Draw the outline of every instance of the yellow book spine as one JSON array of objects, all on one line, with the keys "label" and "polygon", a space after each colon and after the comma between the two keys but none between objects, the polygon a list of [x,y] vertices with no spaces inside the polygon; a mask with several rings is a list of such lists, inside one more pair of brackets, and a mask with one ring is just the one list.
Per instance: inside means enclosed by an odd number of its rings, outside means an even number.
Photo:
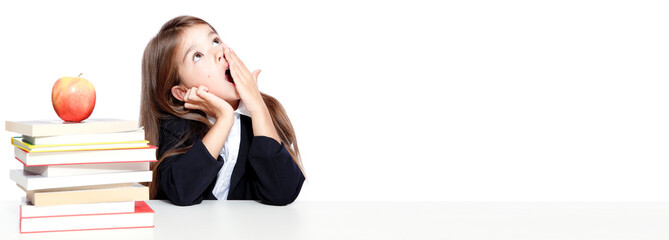
[{"label": "yellow book spine", "polygon": [[[11,140],[11,144],[27,152],[52,152],[71,151],[94,150],[104,150],[121,149],[144,148],[144,147],[149,148],[149,141],[145,140],[141,141],[110,142],[93,143],[73,144],[65,144],[43,145],[33,145],[22,141],[22,137],[13,137]],[[109,146],[110,145],[122,145],[125,144],[146,144],[146,146],[117,147]],[[57,148],[62,147],[67,149],[40,150],[38,149],[43,148]],[[95,145],[104,145],[108,147],[102,147],[96,148]],[[77,146],[82,147],[77,149]]]}]

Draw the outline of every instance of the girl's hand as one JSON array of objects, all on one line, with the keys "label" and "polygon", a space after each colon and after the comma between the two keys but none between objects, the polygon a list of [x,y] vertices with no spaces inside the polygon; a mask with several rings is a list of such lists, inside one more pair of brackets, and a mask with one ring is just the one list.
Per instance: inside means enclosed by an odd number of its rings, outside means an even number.
[{"label": "girl's hand", "polygon": [[282,143],[275,128],[268,109],[263,100],[257,85],[257,80],[260,70],[255,70],[252,74],[244,64],[230,48],[224,44],[225,53],[225,57],[230,66],[230,72],[240,97],[246,108],[249,112],[251,114],[253,131],[255,136],[266,136],[272,138],[278,142]]},{"label": "girl's hand", "polygon": [[202,142],[214,159],[218,157],[223,147],[234,121],[233,109],[229,103],[209,92],[207,87],[203,85],[197,87],[193,87],[187,91],[183,97],[184,105],[185,108],[190,109],[200,110],[209,116],[215,118],[216,122],[202,139]]},{"label": "girl's hand", "polygon": [[224,44],[225,57],[229,65],[231,75],[235,84],[237,91],[247,110],[254,116],[254,112],[266,111],[266,107],[263,100],[257,84],[258,76],[261,70],[255,70],[252,74],[231,48]]},{"label": "girl's hand", "polygon": [[185,103],[184,107],[188,109],[200,110],[209,116],[213,117],[217,120],[228,119],[232,120],[234,110],[229,103],[209,92],[207,86],[202,85],[198,87],[193,87],[186,92],[183,98]]}]

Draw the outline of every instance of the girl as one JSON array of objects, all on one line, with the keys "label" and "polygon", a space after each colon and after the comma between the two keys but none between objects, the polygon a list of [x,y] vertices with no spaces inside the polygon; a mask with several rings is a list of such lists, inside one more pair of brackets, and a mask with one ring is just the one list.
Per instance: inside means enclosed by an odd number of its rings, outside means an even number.
[{"label": "girl", "polygon": [[295,201],[305,180],[298,147],[292,125],[281,104],[274,98],[260,92],[257,86],[258,70],[250,72],[232,49],[223,43],[212,26],[203,20],[189,16],[179,16],[165,23],[157,34],[147,45],[142,62],[142,87],[140,123],[145,129],[147,139],[153,144],[158,146],[157,157],[159,161],[152,166],[154,177],[150,185],[152,199],[168,199],[175,204],[183,206],[197,204],[206,199],[255,200],[272,205],[285,205]]}]

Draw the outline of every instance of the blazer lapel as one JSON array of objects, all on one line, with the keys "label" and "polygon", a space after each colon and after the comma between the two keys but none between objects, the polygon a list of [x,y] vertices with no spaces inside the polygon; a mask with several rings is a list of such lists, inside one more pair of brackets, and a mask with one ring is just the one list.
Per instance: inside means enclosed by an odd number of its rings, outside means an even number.
[{"label": "blazer lapel", "polygon": [[241,125],[241,131],[240,146],[237,161],[233,170],[230,183],[230,188],[228,196],[228,199],[236,199],[242,197],[237,195],[236,191],[239,186],[240,181],[245,173],[247,164],[247,158],[252,140],[254,135],[253,134],[251,118],[244,115],[240,115]]}]

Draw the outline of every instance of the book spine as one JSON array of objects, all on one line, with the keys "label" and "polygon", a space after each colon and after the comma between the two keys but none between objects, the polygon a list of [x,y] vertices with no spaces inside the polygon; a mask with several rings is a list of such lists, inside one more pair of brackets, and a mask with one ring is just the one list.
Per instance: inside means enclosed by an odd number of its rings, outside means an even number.
[{"label": "book spine", "polygon": [[73,215],[50,216],[40,217],[22,217],[19,214],[20,229],[20,233],[56,232],[91,230],[114,229],[149,228],[154,228],[154,211],[143,201],[136,201],[134,212],[124,213],[109,213],[95,214]]},{"label": "book spine", "polygon": [[85,186],[109,184],[135,182],[148,182],[152,181],[152,171],[144,171],[100,174],[59,177],[45,177],[38,175],[25,175],[22,169],[15,169],[10,172],[10,178],[16,182],[20,186],[26,190],[36,190],[68,187]]}]

